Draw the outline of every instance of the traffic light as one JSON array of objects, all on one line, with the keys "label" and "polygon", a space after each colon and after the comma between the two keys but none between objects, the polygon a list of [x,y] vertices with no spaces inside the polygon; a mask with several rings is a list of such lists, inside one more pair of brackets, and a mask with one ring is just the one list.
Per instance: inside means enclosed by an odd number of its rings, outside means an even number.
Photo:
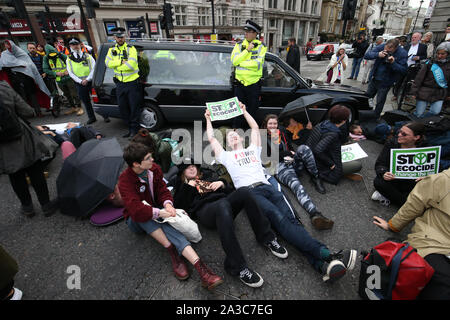
[{"label": "traffic light", "polygon": [[164,16],[165,15],[160,15],[159,18],[160,26],[161,30],[167,29],[166,28],[166,20]]},{"label": "traffic light", "polygon": [[0,12],[0,27],[1,29],[5,29],[9,30],[11,28],[10,21],[7,14],[1,11]]},{"label": "traffic light", "polygon": [[99,1],[97,0],[85,0],[85,4],[88,18],[96,18],[95,8],[99,8],[100,6]]},{"label": "traffic light", "polygon": [[342,15],[342,20],[353,20],[355,15],[357,3],[357,0],[344,0]]},{"label": "traffic light", "polygon": [[47,19],[46,13],[44,12],[39,12],[35,15],[42,26],[42,30],[44,30],[47,34],[48,35],[50,34],[50,30],[49,25]]},{"label": "traffic light", "polygon": [[17,16],[21,19],[25,19],[27,18],[27,14],[23,0],[4,0],[7,6],[14,8]]},{"label": "traffic light", "polygon": [[171,3],[165,3],[163,6],[163,10],[164,16],[166,20],[166,25],[169,29],[173,29],[173,23],[175,19],[174,14],[174,9]]},{"label": "traffic light", "polygon": [[138,22],[137,27],[139,28],[139,32],[141,35],[146,33],[146,29],[145,25],[146,21],[144,17],[142,16],[140,16]]}]

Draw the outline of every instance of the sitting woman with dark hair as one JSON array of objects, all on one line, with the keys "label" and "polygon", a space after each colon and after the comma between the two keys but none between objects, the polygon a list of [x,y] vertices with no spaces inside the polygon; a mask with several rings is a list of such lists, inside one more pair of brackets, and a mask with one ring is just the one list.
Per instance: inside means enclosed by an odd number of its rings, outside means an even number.
[{"label": "sitting woman with dark hair", "polygon": [[341,150],[341,145],[345,143],[348,139],[348,128],[347,123],[350,115],[350,111],[347,107],[340,105],[335,105],[328,112],[329,119],[317,124],[312,131],[306,143],[312,151],[316,160],[317,167],[319,171],[319,177],[329,183],[337,185],[340,179],[345,175],[357,172],[361,169],[361,161],[355,161],[342,163]]},{"label": "sitting woman with dark hair", "polygon": [[191,160],[186,163],[179,165],[179,172],[174,192],[174,207],[183,209],[201,224],[208,228],[218,230],[223,249],[226,255],[224,266],[226,271],[233,276],[238,276],[243,283],[254,288],[262,286],[263,280],[259,274],[249,268],[234,230],[233,221],[243,208],[247,215],[258,242],[270,248],[273,254],[280,258],[287,258],[287,251],[278,244],[275,235],[270,226],[270,222],[266,216],[261,213],[256,202],[251,196],[247,187],[240,188],[234,191],[225,180],[216,177],[206,169],[201,170],[200,166],[193,164]]},{"label": "sitting woman with dark hair", "polygon": [[425,136],[425,127],[422,123],[412,122],[402,126],[398,132],[397,136],[392,138],[386,142],[381,152],[376,161],[375,165],[376,177],[374,181],[375,192],[372,195],[372,200],[378,201],[382,204],[388,206],[391,202],[399,206],[403,205],[412,189],[415,187],[416,181],[408,179],[397,179],[390,171],[391,149],[400,149],[415,148],[424,146]]},{"label": "sitting woman with dark hair", "polygon": [[278,129],[278,117],[272,113],[266,116],[262,126],[263,129],[267,129],[267,155],[270,156],[272,148],[278,149],[279,159],[275,171],[275,176],[278,181],[287,186],[293,191],[302,207],[308,212],[312,223],[315,228],[320,230],[325,229],[331,229],[333,225],[333,221],[323,216],[306,192],[299,178],[302,170],[306,169],[311,176],[311,180],[318,192],[324,194],[326,191],[320,178],[313,153],[309,147],[305,145],[301,145],[297,147],[293,146],[292,142],[289,137],[282,130]]}]

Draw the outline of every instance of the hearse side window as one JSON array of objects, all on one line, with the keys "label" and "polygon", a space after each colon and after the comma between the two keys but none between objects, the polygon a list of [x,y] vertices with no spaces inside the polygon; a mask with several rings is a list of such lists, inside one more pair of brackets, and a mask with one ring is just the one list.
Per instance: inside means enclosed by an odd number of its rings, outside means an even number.
[{"label": "hearse side window", "polygon": [[[228,86],[230,82],[231,66],[230,53],[193,51],[161,50],[144,50],[144,54],[148,61],[150,70],[145,83],[156,85],[170,84],[173,85],[223,85]],[[114,71],[107,67],[104,78],[104,83],[113,83]]]},{"label": "hearse side window", "polygon": [[160,85],[164,84],[193,85],[229,85],[231,68],[230,53],[194,51],[158,50],[144,50],[149,62],[150,68],[150,72],[146,82],[150,84]]},{"label": "hearse side window", "polygon": [[280,66],[275,62],[266,60],[264,66],[264,74],[262,84],[262,86],[269,87],[279,87],[290,88],[295,85],[295,80]]}]

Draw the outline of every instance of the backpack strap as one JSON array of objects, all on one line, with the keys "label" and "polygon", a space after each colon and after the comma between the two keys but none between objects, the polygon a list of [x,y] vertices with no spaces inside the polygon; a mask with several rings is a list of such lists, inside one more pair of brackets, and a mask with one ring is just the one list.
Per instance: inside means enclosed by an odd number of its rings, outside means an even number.
[{"label": "backpack strap", "polygon": [[[386,299],[388,300],[392,300],[392,292],[395,285],[400,267],[401,262],[407,258],[402,259],[402,255],[404,251],[408,248],[409,248],[409,244],[407,244],[399,250],[394,257],[392,261],[391,267],[391,271],[388,290],[387,291],[387,295]],[[408,255],[414,250],[410,250],[412,251],[406,256],[410,256]]]}]

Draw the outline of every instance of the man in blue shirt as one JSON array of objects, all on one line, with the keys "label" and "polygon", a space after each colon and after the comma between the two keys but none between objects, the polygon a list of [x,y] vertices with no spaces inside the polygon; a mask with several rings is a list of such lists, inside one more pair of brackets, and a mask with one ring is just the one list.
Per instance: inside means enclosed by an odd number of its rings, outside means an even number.
[{"label": "man in blue shirt", "polygon": [[376,59],[374,66],[369,76],[369,83],[368,88],[365,94],[370,98],[372,98],[377,95],[375,111],[377,117],[379,117],[384,107],[388,91],[398,79],[401,79],[407,70],[407,52],[399,46],[399,41],[395,39],[391,39],[384,44],[381,44],[365,54],[364,59],[369,60]]}]

